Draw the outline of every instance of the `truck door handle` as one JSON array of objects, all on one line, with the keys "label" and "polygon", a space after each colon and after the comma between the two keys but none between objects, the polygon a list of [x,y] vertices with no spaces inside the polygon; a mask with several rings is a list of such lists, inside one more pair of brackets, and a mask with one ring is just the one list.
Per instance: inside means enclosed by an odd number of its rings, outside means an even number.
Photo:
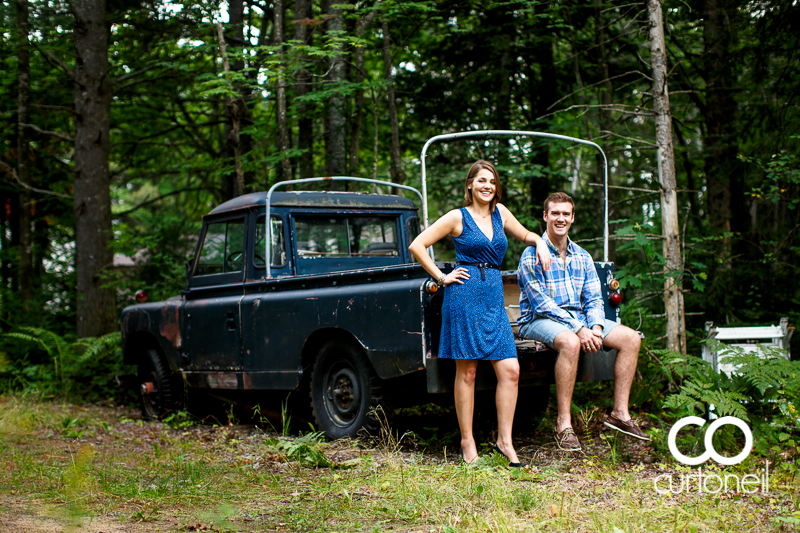
[{"label": "truck door handle", "polygon": [[235,322],[234,312],[228,312],[227,314],[227,318],[226,323],[229,331],[235,331],[236,327]]}]

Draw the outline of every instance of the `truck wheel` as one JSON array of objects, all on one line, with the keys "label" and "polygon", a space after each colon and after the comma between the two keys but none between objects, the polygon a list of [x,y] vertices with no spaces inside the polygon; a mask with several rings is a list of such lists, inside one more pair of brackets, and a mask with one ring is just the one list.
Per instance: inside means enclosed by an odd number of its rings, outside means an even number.
[{"label": "truck wheel", "polygon": [[166,363],[156,350],[148,349],[138,367],[138,381],[142,415],[147,420],[155,420],[163,418],[174,406],[177,392],[170,378],[170,372]]},{"label": "truck wheel", "polygon": [[517,405],[514,422],[514,431],[526,432],[536,430],[544,418],[548,407],[550,392],[550,385],[540,385],[542,386],[523,387],[519,388]]},{"label": "truck wheel", "polygon": [[311,405],[318,429],[324,432],[331,439],[350,438],[355,437],[362,428],[369,432],[373,432],[379,429],[379,421],[373,411],[382,402],[380,381],[364,355],[346,344],[337,342],[328,342],[322,347],[312,370],[311,387]]}]

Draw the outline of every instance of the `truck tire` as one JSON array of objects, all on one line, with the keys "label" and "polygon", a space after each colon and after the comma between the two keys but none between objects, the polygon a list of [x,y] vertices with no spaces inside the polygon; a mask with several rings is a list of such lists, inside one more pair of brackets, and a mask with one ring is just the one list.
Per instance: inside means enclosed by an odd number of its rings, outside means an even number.
[{"label": "truck tire", "polygon": [[540,386],[524,387],[519,388],[517,406],[514,421],[514,431],[527,432],[536,430],[544,418],[549,404],[550,388],[549,384]]},{"label": "truck tire", "polygon": [[174,409],[178,395],[175,385],[171,379],[169,367],[157,351],[153,349],[147,349],[138,366],[138,386],[143,418],[147,420],[159,420]]},{"label": "truck tire", "polygon": [[310,397],[312,410],[318,429],[324,432],[330,439],[355,438],[361,429],[369,433],[373,433],[380,429],[380,422],[374,410],[382,403],[381,383],[367,359],[362,352],[345,343],[330,341],[323,345],[312,369]]}]

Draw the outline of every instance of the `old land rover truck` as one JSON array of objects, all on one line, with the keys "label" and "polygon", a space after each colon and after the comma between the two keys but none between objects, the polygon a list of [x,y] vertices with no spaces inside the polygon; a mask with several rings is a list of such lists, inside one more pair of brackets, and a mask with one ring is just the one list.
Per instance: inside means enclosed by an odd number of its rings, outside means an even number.
[{"label": "old land rover truck", "polygon": [[[273,391],[303,391],[309,394],[316,427],[332,439],[356,435],[362,429],[377,430],[375,407],[427,402],[436,397],[451,397],[455,372],[453,360],[438,360],[443,292],[410,254],[408,247],[421,228],[417,204],[403,196],[339,192],[275,192],[276,187],[325,180],[351,180],[392,186],[415,192],[427,218],[425,177],[423,164],[423,194],[407,186],[356,178],[315,178],[278,183],[269,192],[244,195],[224,203],[205,215],[195,254],[188,264],[185,291],[165,301],[131,305],[121,315],[124,362],[138,367],[135,379],[145,419],[161,418],[180,406],[186,391],[203,390],[232,399]],[[546,407],[556,352],[534,341],[516,340],[521,371],[518,413],[529,417]],[[581,354],[577,380],[588,381],[613,379],[615,351]],[[597,262],[608,319],[618,320],[616,283],[611,262]],[[519,294],[515,271],[503,272],[505,303],[515,333]],[[433,141],[463,136],[508,134],[546,136],[597,146],[586,141],[532,132],[488,131],[446,135],[430,139],[422,154]],[[479,365],[476,389],[493,389],[496,383],[490,362]],[[438,263],[445,273],[455,268],[455,263]]]}]

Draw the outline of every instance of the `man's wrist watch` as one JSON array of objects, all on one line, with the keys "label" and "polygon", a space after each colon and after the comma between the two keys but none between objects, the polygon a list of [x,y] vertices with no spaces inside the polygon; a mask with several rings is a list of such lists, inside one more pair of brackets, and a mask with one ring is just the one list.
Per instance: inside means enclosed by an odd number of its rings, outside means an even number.
[{"label": "man's wrist watch", "polygon": [[446,276],[445,274],[441,274],[437,281],[437,285],[440,287],[442,287],[446,278]]}]

